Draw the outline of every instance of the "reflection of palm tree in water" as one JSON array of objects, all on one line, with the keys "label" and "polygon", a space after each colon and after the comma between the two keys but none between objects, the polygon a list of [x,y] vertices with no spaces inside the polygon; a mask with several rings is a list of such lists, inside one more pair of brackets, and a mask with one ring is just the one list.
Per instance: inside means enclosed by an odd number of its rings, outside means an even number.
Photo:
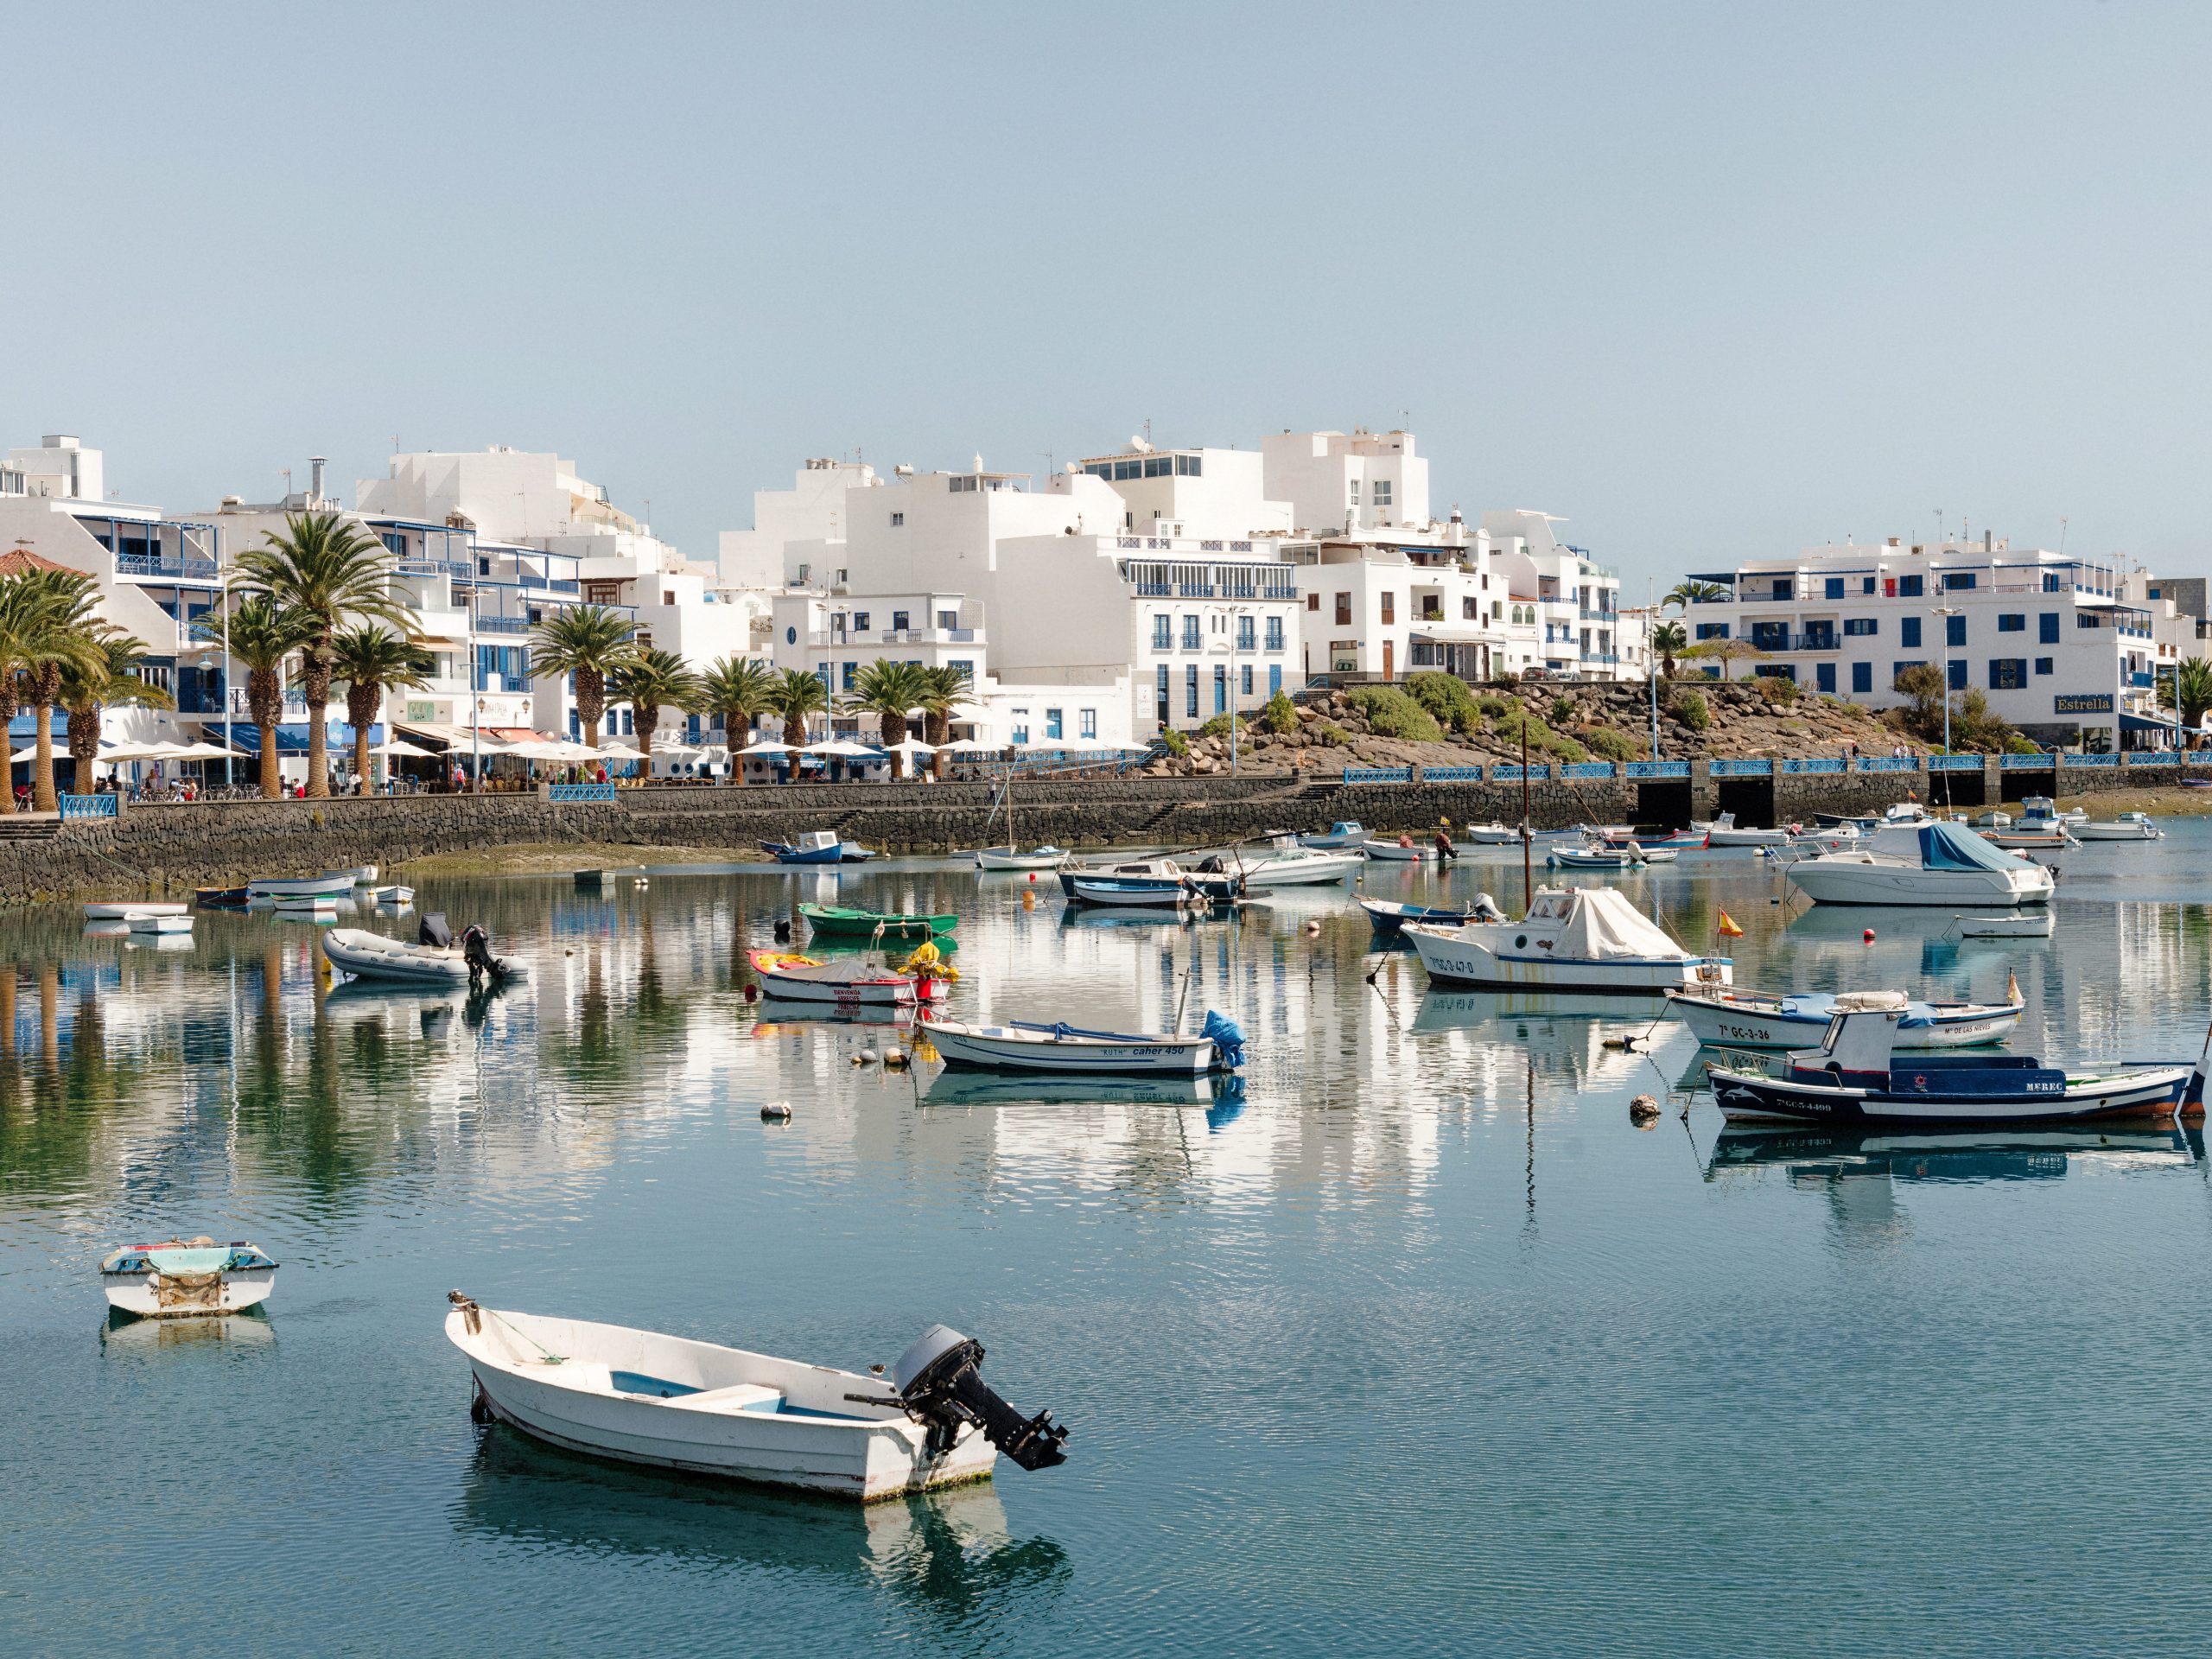
[{"label": "reflection of palm tree in water", "polygon": [[878,1585],[938,1627],[974,1632],[1007,1629],[1045,1613],[1065,1590],[1073,1572],[1065,1549],[1051,1538],[1010,1539],[997,1496],[988,1484],[860,1506],[664,1473],[585,1457],[540,1444],[502,1423],[481,1430],[454,1516],[457,1529],[596,1560],[611,1554],[698,1566],[727,1565],[810,1573]]}]

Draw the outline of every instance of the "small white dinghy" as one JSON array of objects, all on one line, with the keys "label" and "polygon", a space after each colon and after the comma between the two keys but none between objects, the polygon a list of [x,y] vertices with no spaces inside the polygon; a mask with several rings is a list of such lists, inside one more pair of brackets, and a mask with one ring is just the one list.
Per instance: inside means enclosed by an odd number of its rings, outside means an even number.
[{"label": "small white dinghy", "polygon": [[161,902],[143,900],[126,901],[90,901],[83,906],[83,914],[88,921],[126,921],[136,916],[170,915],[181,916],[188,914],[188,906],[181,902]]},{"label": "small white dinghy", "polygon": [[100,1268],[106,1299],[112,1307],[143,1318],[177,1318],[232,1313],[260,1304],[270,1294],[277,1263],[251,1243],[241,1240],[221,1245],[205,1235],[188,1241],[174,1238],[158,1244],[137,1244],[118,1249],[104,1259]]},{"label": "small white dinghy", "polygon": [[402,885],[389,885],[372,888],[370,895],[372,902],[379,906],[404,907],[412,904],[416,893],[411,887]]},{"label": "small white dinghy", "polygon": [[1065,850],[1048,845],[1041,845],[1027,852],[1022,852],[1012,845],[977,849],[973,855],[976,869],[984,872],[1008,872],[1033,871],[1056,868],[1066,856]]},{"label": "small white dinghy", "polygon": [[355,884],[354,871],[349,870],[308,877],[289,878],[253,878],[247,884],[248,899],[261,899],[277,900],[310,897],[334,898],[350,895]]},{"label": "small white dinghy", "polygon": [[932,1020],[921,1029],[948,1065],[1072,1074],[1170,1075],[1190,1077],[1218,1069],[1233,1070],[1242,1064],[1243,1039],[1237,1027],[1217,1014],[1210,1013],[1199,1034],[1121,1033],[1016,1021],[1001,1027]]},{"label": "small white dinghy", "polygon": [[2013,915],[1979,916],[1961,915],[1955,918],[1954,928],[1962,938],[2050,938],[2055,929],[2055,916],[2048,910]]},{"label": "small white dinghy", "polygon": [[192,931],[194,919],[188,912],[161,911],[133,911],[127,918],[126,925],[129,931],[135,933],[160,934],[188,934]]},{"label": "small white dinghy", "polygon": [[1027,1470],[1063,1463],[1067,1430],[1051,1423],[1048,1411],[1024,1419],[979,1377],[982,1345],[943,1325],[931,1326],[891,1368],[857,1373],[632,1328],[489,1309],[454,1290],[444,1332],[469,1361],[476,1392],[472,1411],[479,1421],[501,1420],[537,1438],[572,1450],[629,1462],[871,1500],[988,1478],[1001,1450]]},{"label": "small white dinghy", "polygon": [[[320,937],[324,954],[334,969],[360,978],[452,986],[470,977],[465,933],[462,944],[446,946],[403,940],[358,929],[335,927]],[[525,965],[513,958],[487,956],[493,977],[498,980],[521,977],[526,971]]]}]

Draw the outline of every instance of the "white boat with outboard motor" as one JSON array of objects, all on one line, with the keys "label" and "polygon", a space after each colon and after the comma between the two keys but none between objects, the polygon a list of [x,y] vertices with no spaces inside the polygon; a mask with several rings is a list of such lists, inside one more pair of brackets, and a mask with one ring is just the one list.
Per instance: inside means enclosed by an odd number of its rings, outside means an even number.
[{"label": "white boat with outboard motor", "polygon": [[1414,944],[1426,969],[1438,982],[1529,989],[1647,994],[1676,987],[1726,986],[1733,979],[1731,959],[1691,955],[1618,890],[1602,887],[1539,888],[1526,915],[1516,922],[1471,923],[1448,928],[1407,922],[1401,931]]},{"label": "white boat with outboard motor", "polygon": [[1301,838],[1306,846],[1324,850],[1337,849],[1364,844],[1370,834],[1359,821],[1334,821],[1327,832],[1305,835]]},{"label": "white boat with outboard motor", "polygon": [[1738,826],[1733,812],[1724,812],[1710,822],[1693,821],[1692,829],[1703,834],[1706,847],[1715,849],[1731,848],[1779,846],[1789,842],[1792,831],[1789,828],[1752,828]]},{"label": "white boat with outboard motor", "polygon": [[1891,805],[1879,814],[1840,815],[1821,812],[1815,813],[1815,824],[1821,830],[1850,826],[1869,834],[1883,828],[1935,822],[1934,817],[1923,804],[1914,798]]},{"label": "white boat with outboard motor", "polygon": [[1886,827],[1854,846],[1787,864],[1787,878],[1816,904],[1962,907],[1979,905],[2023,906],[2048,903],[2055,886],[2050,869],[2001,851],[1965,825],[1932,822]]},{"label": "white boat with outboard motor", "polygon": [[1090,1073],[1191,1075],[1217,1070],[1236,1070],[1243,1058],[1243,1038],[1236,1025],[1210,1011],[1198,1034],[1114,1032],[1058,1024],[1014,1021],[997,1027],[931,1019],[921,1028],[946,1065],[1071,1074]]},{"label": "white boat with outboard motor", "polygon": [[1012,872],[1044,870],[1056,868],[1066,856],[1066,850],[1048,845],[1041,845],[1027,852],[1022,852],[1011,845],[978,849],[972,855],[976,868],[983,872]]},{"label": "white boat with outboard motor", "polygon": [[111,1306],[142,1318],[164,1319],[233,1313],[261,1304],[271,1293],[277,1263],[248,1241],[221,1243],[203,1235],[189,1240],[175,1237],[156,1244],[137,1244],[117,1249],[103,1260],[100,1269],[104,1291]]},{"label": "white boat with outboard motor", "polygon": [[1421,862],[1440,858],[1443,855],[1440,848],[1433,841],[1422,842],[1408,834],[1402,834],[1395,839],[1377,839],[1371,836],[1359,845],[1367,859],[1380,861]]},{"label": "white boat with outboard motor", "polygon": [[1902,992],[1885,990],[1792,995],[1732,988],[1676,989],[1669,993],[1669,1008],[1706,1046],[1784,1049],[1809,1041],[1823,1034],[1836,1012],[1869,1008],[1901,1010],[1896,1045],[1902,1049],[1923,1050],[1980,1046],[2004,1041],[2019,1025],[2025,1007],[2014,981],[2007,1001],[2001,1004],[1910,1000]]},{"label": "white boat with outboard motor", "polygon": [[1357,849],[1325,850],[1308,847],[1295,835],[1284,834],[1271,837],[1270,851],[1249,860],[1239,858],[1247,892],[1255,893],[1288,887],[1337,883],[1364,868],[1365,855]]},{"label": "white boat with outboard motor", "polygon": [[469,926],[456,941],[442,912],[434,912],[423,917],[415,943],[353,928],[333,928],[320,937],[323,952],[332,969],[357,977],[395,982],[448,985],[487,975],[496,982],[522,976],[527,969],[520,960],[491,954],[488,934],[480,926]]},{"label": "white boat with outboard motor", "polygon": [[2201,1112],[2207,1057],[2212,1055],[2212,1035],[2195,1065],[2117,1066],[2093,1072],[2071,1073],[2024,1055],[1979,1053],[1896,1054],[1902,1008],[1839,1009],[1819,1046],[1789,1052],[1779,1074],[1743,1071],[1708,1061],[1706,1068],[1717,1105],[1730,1120],[1779,1119],[1840,1124],[2053,1123]]},{"label": "white boat with outboard motor", "polygon": [[1487,823],[1464,826],[1458,833],[1459,837],[1474,845],[1497,845],[1517,844],[1526,837],[1521,826],[1510,826],[1494,821]]},{"label": "white boat with outboard motor", "polygon": [[2121,812],[2116,819],[2109,822],[2081,821],[2069,823],[2069,833],[2079,842],[2145,841],[2164,838],[2164,834],[2144,811]]},{"label": "white boat with outboard motor", "polygon": [[982,1345],[943,1325],[931,1326],[892,1364],[855,1372],[629,1327],[491,1309],[454,1290],[444,1334],[468,1360],[476,1392],[471,1412],[480,1421],[503,1421],[531,1436],[568,1449],[627,1462],[871,1501],[989,1477],[1001,1451],[1025,1470],[1062,1464],[1067,1430],[1051,1422],[1049,1411],[1024,1418],[982,1381]]}]

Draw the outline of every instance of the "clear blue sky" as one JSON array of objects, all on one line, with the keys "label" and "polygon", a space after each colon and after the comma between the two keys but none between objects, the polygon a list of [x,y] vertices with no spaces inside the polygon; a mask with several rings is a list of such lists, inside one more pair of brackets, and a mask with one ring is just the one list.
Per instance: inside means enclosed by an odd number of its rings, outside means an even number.
[{"label": "clear blue sky", "polygon": [[264,499],[318,450],[347,486],[404,447],[557,448],[696,556],[810,454],[1023,469],[1117,444],[1148,417],[1162,442],[1248,444],[1281,427],[1412,424],[1433,463],[1438,507],[1542,506],[1634,579],[1844,537],[1929,534],[1937,509],[2024,541],[2132,553],[2176,573],[2204,568],[2212,7],[2025,2],[2012,4],[684,8],[672,5],[51,6],[11,16],[0,395],[7,443],[68,429],[109,451],[111,486],[181,512],[234,492]]}]

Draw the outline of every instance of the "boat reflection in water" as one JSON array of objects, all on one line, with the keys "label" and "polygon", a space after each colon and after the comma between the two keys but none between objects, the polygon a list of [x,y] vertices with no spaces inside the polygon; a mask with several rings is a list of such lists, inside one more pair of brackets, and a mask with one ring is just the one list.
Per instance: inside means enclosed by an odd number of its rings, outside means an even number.
[{"label": "boat reflection in water", "polygon": [[870,1582],[887,1589],[912,1610],[974,1636],[1018,1615],[1026,1624],[1047,1611],[1071,1576],[1066,1551],[1050,1538],[1012,1539],[998,1494],[987,1483],[855,1507],[610,1464],[532,1441],[503,1424],[482,1428],[452,1517],[457,1531],[595,1560],[614,1556],[689,1566],[723,1566]]},{"label": "boat reflection in water", "polygon": [[2171,1127],[2116,1125],[2103,1127],[1968,1130],[1955,1134],[1930,1131],[1835,1133],[1788,1126],[1731,1125],[1718,1135],[1706,1167],[1708,1180],[1732,1171],[1767,1166],[1784,1167],[1793,1185],[1821,1189],[1854,1180],[1974,1184],[2061,1179],[2075,1159],[2094,1159],[2101,1164],[2163,1166],[2188,1164],[2202,1156],[2202,1135]]},{"label": "boat reflection in water", "polygon": [[206,1317],[143,1319],[119,1308],[109,1307],[99,1333],[103,1351],[112,1355],[134,1357],[188,1349],[205,1351],[218,1348],[250,1351],[269,1348],[275,1342],[275,1331],[264,1305],[244,1310]]},{"label": "boat reflection in water", "polygon": [[1231,1074],[1199,1074],[1144,1077],[1102,1075],[1084,1077],[1050,1077],[946,1070],[931,1081],[918,1103],[925,1106],[1019,1106],[1154,1105],[1173,1109],[1204,1108],[1210,1133],[1218,1131],[1240,1116],[1245,1105],[1244,1081]]}]

